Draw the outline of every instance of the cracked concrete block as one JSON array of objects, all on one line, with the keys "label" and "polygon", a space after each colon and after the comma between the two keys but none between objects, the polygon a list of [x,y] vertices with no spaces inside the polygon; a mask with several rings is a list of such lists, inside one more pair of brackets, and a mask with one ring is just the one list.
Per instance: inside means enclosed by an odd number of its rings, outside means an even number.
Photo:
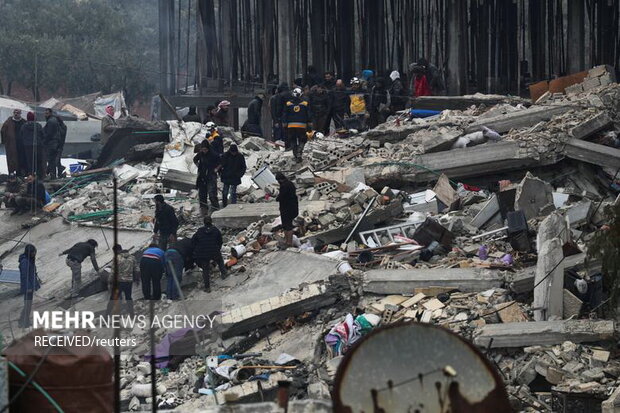
[{"label": "cracked concrete block", "polygon": [[515,210],[522,211],[528,220],[539,216],[551,205],[554,208],[552,193],[553,189],[550,184],[536,177],[529,172],[526,175],[517,187],[515,198]]}]

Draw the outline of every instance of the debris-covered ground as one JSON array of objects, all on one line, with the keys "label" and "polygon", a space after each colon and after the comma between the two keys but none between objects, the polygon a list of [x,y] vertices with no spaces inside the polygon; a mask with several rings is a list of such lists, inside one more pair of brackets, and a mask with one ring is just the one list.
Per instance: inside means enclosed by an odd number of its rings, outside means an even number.
[{"label": "debris-covered ground", "polygon": [[[290,410],[329,411],[337,365],[354,343],[377,327],[407,320],[440,325],[475,343],[501,374],[514,411],[556,411],[573,403],[614,406],[620,385],[620,365],[615,338],[615,319],[610,314],[610,285],[604,281],[605,259],[589,258],[590,242],[602,231],[614,231],[605,210],[618,203],[620,156],[620,87],[604,68],[594,68],[583,83],[569,87],[564,95],[547,93],[533,103],[506,97],[505,102],[491,106],[481,104],[461,111],[446,110],[430,118],[416,119],[404,113],[368,132],[347,131],[307,143],[302,165],[282,145],[221,128],[226,146],[236,142],[249,167],[238,189],[239,203],[212,213],[212,220],[225,234],[224,258],[232,275],[224,281],[215,276],[213,293],[202,292],[200,269],[188,270],[183,279],[183,293],[189,306],[202,304],[201,313],[219,313],[217,339],[200,337],[196,350],[161,365],[157,372],[158,406],[196,412],[211,406],[272,400],[279,381],[288,380],[291,400],[307,400]],[[191,237],[202,223],[195,188],[194,146],[205,137],[200,124],[170,122],[171,142],[154,157],[131,163],[117,162],[119,225],[124,231],[142,233],[144,239],[131,239],[136,255],[146,246],[153,222],[152,197],[161,192],[177,212],[181,225],[178,237]],[[112,167],[83,172],[66,180],[52,183],[53,200],[44,215],[15,224],[48,225],[56,214],[76,229],[112,228],[113,215]],[[150,408],[150,364],[145,361],[149,333],[135,330],[141,344],[122,356],[121,399],[125,410],[136,411]],[[293,247],[284,252],[274,173],[283,172],[293,179],[301,202]],[[109,292],[100,291],[71,303],[78,309],[100,305],[103,312]],[[165,299],[155,305],[158,314],[184,314],[184,302]],[[44,287],[45,307],[58,304]],[[56,299],[69,291],[67,282],[57,287]],[[147,314],[148,304],[137,301],[136,313]],[[156,332],[156,343],[169,338],[164,329]],[[18,308],[19,298],[12,297],[9,305]],[[44,283],[56,275],[42,273]]]}]

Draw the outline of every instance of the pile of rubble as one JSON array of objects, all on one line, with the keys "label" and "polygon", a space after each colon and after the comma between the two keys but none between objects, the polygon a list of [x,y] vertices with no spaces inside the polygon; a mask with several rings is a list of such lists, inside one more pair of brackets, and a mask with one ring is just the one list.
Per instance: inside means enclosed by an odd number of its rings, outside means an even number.
[{"label": "pile of rubble", "polygon": [[[276,390],[280,381],[291,381],[291,399],[329,399],[337,367],[351,345],[374,329],[406,320],[441,325],[478,345],[501,373],[516,411],[552,410],[572,397],[615,402],[620,374],[620,365],[611,344],[615,330],[614,322],[600,317],[608,295],[603,286],[600,262],[586,262],[589,242],[606,222],[604,207],[618,203],[620,88],[606,68],[593,68],[583,82],[566,88],[566,94],[547,93],[528,109],[521,99],[446,111],[422,120],[403,114],[368,132],[312,140],[306,145],[304,164],[298,165],[282,145],[220,128],[226,147],[235,142],[247,160],[247,173],[238,189],[240,203],[212,213],[213,222],[225,232],[224,255],[233,277],[221,283],[220,293],[239,298],[222,303],[217,340],[197,340],[209,345],[156,372],[158,400],[150,400],[150,365],[144,362],[148,333],[133,331],[142,344],[123,357],[122,399],[128,410],[143,410],[151,404],[188,411],[235,402],[259,401]],[[171,138],[161,159],[79,173],[53,189],[53,203],[46,210],[78,225],[111,226],[113,203],[112,172],[118,179],[119,225],[124,229],[152,231],[154,195],[162,192],[180,216],[179,236],[190,237],[201,223],[195,184],[194,148],[207,133],[201,124],[170,122]],[[293,248],[284,249],[274,172],[283,172],[295,181],[300,202]],[[211,297],[196,288],[200,271],[189,271],[183,281],[187,299],[208,301]],[[258,297],[253,289],[272,273],[278,276],[269,295]],[[158,313],[182,311],[173,301],[158,302]],[[156,331],[157,342],[166,340],[165,331]],[[139,302],[135,311],[145,313],[147,307]],[[274,264],[275,255],[288,258]]]}]

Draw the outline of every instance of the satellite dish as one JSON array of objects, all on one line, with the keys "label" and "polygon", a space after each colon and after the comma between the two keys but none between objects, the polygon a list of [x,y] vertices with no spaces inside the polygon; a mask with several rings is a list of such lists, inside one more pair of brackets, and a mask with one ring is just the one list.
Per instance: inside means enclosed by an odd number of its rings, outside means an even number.
[{"label": "satellite dish", "polygon": [[499,375],[482,353],[470,343],[447,329],[428,324],[416,323],[399,323],[376,329],[359,341],[343,358],[336,376],[334,395],[334,407],[336,413],[385,413],[400,412],[423,413],[494,413],[511,411],[504,385]]}]

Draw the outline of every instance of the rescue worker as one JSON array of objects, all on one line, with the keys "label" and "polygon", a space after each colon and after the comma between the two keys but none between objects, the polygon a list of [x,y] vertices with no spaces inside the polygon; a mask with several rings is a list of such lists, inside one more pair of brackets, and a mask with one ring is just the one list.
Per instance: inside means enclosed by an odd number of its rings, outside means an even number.
[{"label": "rescue worker", "polygon": [[210,280],[210,267],[212,260],[218,265],[221,278],[225,279],[228,275],[221,253],[223,242],[222,235],[219,229],[213,225],[211,217],[207,216],[204,219],[204,226],[197,231],[192,238],[192,242],[195,262],[202,270],[204,289],[207,293],[211,293]]},{"label": "rescue worker", "polygon": [[206,126],[207,130],[207,134],[205,138],[209,143],[210,148],[216,153],[220,156],[222,156],[224,152],[224,144],[222,136],[219,133],[217,126],[214,122],[207,122],[205,126]]},{"label": "rescue worker", "polygon": [[159,240],[158,244],[164,251],[167,247],[168,243],[171,239],[175,239],[179,224],[174,208],[165,202],[164,198],[160,193],[154,197],[155,203],[155,217],[154,228],[153,230],[155,235]]},{"label": "rescue worker", "polygon": [[302,89],[298,87],[293,90],[292,95],[286,102],[285,107],[283,122],[284,127],[286,128],[287,134],[296,162],[301,162],[304,147],[307,141],[306,131],[311,130],[311,113],[308,102],[302,98]]},{"label": "rescue worker", "polygon": [[211,203],[211,207],[215,210],[219,209],[219,203],[217,191],[217,172],[220,168],[221,162],[221,157],[215,151],[211,149],[208,140],[205,140],[197,147],[198,153],[194,156],[193,161],[196,165],[198,169],[196,187],[198,190],[200,206],[204,215],[208,214],[208,204],[207,199]]}]

